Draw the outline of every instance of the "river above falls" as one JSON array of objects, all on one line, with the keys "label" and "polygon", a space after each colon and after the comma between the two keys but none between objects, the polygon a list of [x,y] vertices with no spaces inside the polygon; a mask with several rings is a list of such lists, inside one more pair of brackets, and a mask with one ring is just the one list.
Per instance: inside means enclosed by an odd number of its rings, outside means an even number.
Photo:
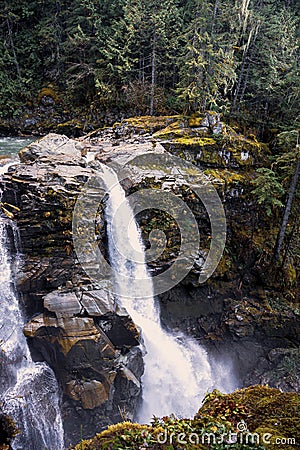
[{"label": "river above falls", "polygon": [[9,157],[13,157],[11,156],[17,155],[20,150],[32,142],[37,139],[34,137],[0,137],[0,158],[2,158],[6,156]]}]

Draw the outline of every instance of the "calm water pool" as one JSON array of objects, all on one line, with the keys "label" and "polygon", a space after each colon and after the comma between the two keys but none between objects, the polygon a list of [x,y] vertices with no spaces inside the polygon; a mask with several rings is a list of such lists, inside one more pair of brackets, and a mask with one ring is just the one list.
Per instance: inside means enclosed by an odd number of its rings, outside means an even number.
[{"label": "calm water pool", "polygon": [[33,137],[25,137],[27,138],[19,137],[0,137],[0,155],[5,156],[12,156],[17,155],[18,152],[27,145],[37,139]]}]

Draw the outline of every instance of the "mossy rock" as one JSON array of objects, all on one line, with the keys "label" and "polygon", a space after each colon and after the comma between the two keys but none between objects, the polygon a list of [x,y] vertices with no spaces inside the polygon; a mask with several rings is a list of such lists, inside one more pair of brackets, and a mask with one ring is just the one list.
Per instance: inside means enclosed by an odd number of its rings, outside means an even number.
[{"label": "mossy rock", "polygon": [[[80,443],[73,450],[130,450],[139,450],[143,449],[154,450],[179,450],[214,449],[219,450],[229,448],[226,439],[221,443],[204,442],[203,436],[213,436],[217,438],[235,433],[239,440],[235,443],[230,443],[230,448],[242,450],[257,449],[293,449],[298,448],[293,443],[300,443],[300,425],[299,420],[300,394],[294,393],[284,393],[280,390],[258,385],[235,391],[231,394],[223,394],[217,390],[206,396],[203,404],[194,419],[178,419],[172,415],[161,419],[154,418],[151,425],[143,425],[126,422],[111,426],[94,438]],[[199,436],[198,443],[192,442],[188,439],[190,435]],[[167,442],[162,441],[161,436],[168,436]],[[172,443],[169,438],[173,432]],[[185,443],[179,442],[185,439]]]},{"label": "mossy rock", "polygon": [[[56,104],[60,103],[60,96],[57,88],[51,83],[48,84],[48,85],[42,88],[39,92],[37,97],[37,101],[38,103],[42,103],[46,105],[52,104],[50,103]],[[47,99],[51,99],[53,101],[51,102],[47,101]]]},{"label": "mossy rock", "polygon": [[220,187],[223,193],[228,193],[232,189],[237,189],[244,186],[249,184],[250,178],[248,173],[238,172],[233,170],[223,169],[205,169],[204,174],[206,175],[216,188]]},{"label": "mossy rock", "polygon": [[246,137],[238,133],[230,127],[221,122],[214,122],[209,112],[205,117],[192,117],[188,119],[182,117],[154,134],[153,137],[161,142],[164,147],[171,153],[200,165],[212,167],[224,167],[248,168],[260,164],[263,155],[270,150],[259,143],[254,135]]},{"label": "mossy rock", "polygon": [[[220,420],[225,418],[234,424],[241,419],[245,420],[248,430],[255,432],[262,436],[265,429],[272,430],[270,440],[270,444],[263,444],[268,448],[273,449],[277,438],[287,443],[289,439],[293,439],[299,443],[300,441],[300,394],[296,393],[284,393],[277,389],[258,385],[242,389],[227,395],[222,394],[215,391],[207,397],[202,408],[201,407],[197,415],[198,417],[209,414],[216,418],[215,419]],[[238,412],[240,410],[242,413],[237,414],[230,411],[231,409]],[[294,448],[296,447],[279,447],[276,443],[276,448]]]},{"label": "mossy rock", "polygon": [[98,434],[92,439],[83,441],[76,446],[74,450],[95,450],[130,449],[140,449],[145,442],[157,442],[157,430],[150,426],[129,422],[124,422],[109,426],[106,430]]},{"label": "mossy rock", "polygon": [[189,118],[188,123],[189,127],[193,128],[194,127],[201,127],[203,122],[203,117],[198,115],[193,115]]},{"label": "mossy rock", "polygon": [[56,125],[56,132],[70,136],[71,135],[79,136],[83,133],[85,124],[84,123],[84,122],[78,119],[74,119],[61,123],[60,123]]},{"label": "mossy rock", "polygon": [[296,444],[296,440],[293,438],[289,438],[278,433],[276,426],[274,428],[266,426],[263,426],[256,429],[256,432],[261,436],[265,446],[269,450],[294,450],[297,448]]},{"label": "mossy rock", "polygon": [[121,122],[115,123],[112,127],[114,131],[118,132],[119,135],[124,136],[132,134],[139,134],[154,133],[160,130],[165,128],[174,122],[178,120],[180,116],[142,116],[138,117],[134,117],[125,119]]},{"label": "mossy rock", "polygon": [[185,141],[185,140],[196,138],[205,137],[209,132],[207,128],[203,127],[193,127],[188,126],[187,121],[182,117],[178,120],[176,120],[166,127],[154,133],[153,138],[161,140],[175,140],[179,139],[180,144],[180,139],[184,139],[181,143],[185,144],[189,144],[191,145],[196,142]]},{"label": "mossy rock", "polygon": [[187,137],[178,138],[173,141],[177,144],[188,146],[195,146],[199,147],[214,146],[216,145],[216,140],[212,138],[187,136]]}]

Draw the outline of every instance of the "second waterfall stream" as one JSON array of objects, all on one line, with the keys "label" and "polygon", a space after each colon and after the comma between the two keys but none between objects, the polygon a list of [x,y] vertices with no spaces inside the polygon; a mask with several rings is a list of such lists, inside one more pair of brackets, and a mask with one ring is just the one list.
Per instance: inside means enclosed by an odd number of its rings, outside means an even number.
[{"label": "second waterfall stream", "polygon": [[147,269],[145,258],[145,252],[140,231],[134,217],[132,209],[118,180],[116,173],[109,167],[102,165],[104,182],[108,193],[105,210],[105,216],[107,225],[108,247],[110,263],[115,275],[114,283],[119,303],[127,309],[135,324],[141,328],[144,342],[144,357],[145,371],[142,379],[143,391],[143,399],[138,421],[148,423],[153,415],[160,417],[173,413],[179,417],[192,417],[200,407],[205,393],[213,388],[224,389],[214,375],[206,351],[194,340],[182,334],[174,334],[163,329],[161,325],[159,306],[154,297],[152,281]]},{"label": "second waterfall stream", "polygon": [[0,305],[1,309],[0,322],[0,370],[1,376],[0,399],[4,412],[14,419],[20,432],[13,441],[12,450],[62,450],[64,446],[64,437],[62,421],[60,410],[60,394],[58,385],[53,372],[45,363],[36,363],[32,360],[25,336],[22,331],[24,320],[17,297],[14,291],[13,282],[10,264],[9,245],[6,233],[6,227],[14,227],[11,223],[0,215],[0,263],[1,267],[0,278]]}]

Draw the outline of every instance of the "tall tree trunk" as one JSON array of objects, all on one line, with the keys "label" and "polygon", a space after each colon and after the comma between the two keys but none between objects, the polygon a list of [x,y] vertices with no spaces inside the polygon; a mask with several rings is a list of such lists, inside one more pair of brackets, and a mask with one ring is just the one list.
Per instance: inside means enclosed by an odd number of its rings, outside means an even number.
[{"label": "tall tree trunk", "polygon": [[235,91],[231,109],[230,114],[233,114],[236,109],[238,98],[242,84],[243,79],[247,60],[247,51],[246,51],[243,56],[242,64],[238,79],[237,85]]},{"label": "tall tree trunk", "polygon": [[[276,261],[279,259],[283,243],[288,222],[294,196],[297,183],[299,178],[300,168],[300,157],[298,156],[296,167],[293,178],[290,188],[288,198],[286,205],[284,214],[280,230],[278,236],[275,250],[274,255],[274,260]],[[297,145],[297,151],[299,151],[299,145]]]},{"label": "tall tree trunk", "polygon": [[251,62],[253,59],[255,48],[255,44],[258,33],[259,26],[258,28],[257,26],[256,31],[250,50],[248,59],[248,63],[245,74],[244,81],[242,88],[242,90],[239,101],[240,103],[243,101],[247,86],[248,82],[251,64]]},{"label": "tall tree trunk", "polygon": [[211,28],[212,34],[214,34],[214,32],[217,16],[218,12],[219,0],[215,0],[215,4],[214,7],[212,23]]},{"label": "tall tree trunk", "polygon": [[155,86],[155,82],[156,62],[156,40],[157,40],[156,36],[156,32],[154,32],[153,41],[152,57],[151,66],[151,88],[150,107],[150,115],[152,116],[154,113],[154,104]]},{"label": "tall tree trunk", "polygon": [[57,35],[56,52],[57,78],[60,78],[61,74],[64,70],[64,66],[62,54],[63,40],[63,29],[62,14],[62,10],[60,2],[56,1],[56,9]]},{"label": "tall tree trunk", "polygon": [[[241,67],[233,100],[230,114],[233,114],[237,108],[238,101],[242,101],[245,93],[248,81],[249,74],[251,62],[254,53],[255,47],[255,43],[257,38],[260,25],[258,23],[255,29],[250,29],[248,37],[248,42],[245,50],[243,56]],[[254,30],[254,36],[252,39],[253,33]]]},{"label": "tall tree trunk", "polygon": [[21,79],[21,73],[17,57],[13,40],[12,29],[11,24],[9,19],[7,19],[6,22],[8,30],[9,40],[11,49],[13,54],[13,58],[17,73],[19,78]]}]

